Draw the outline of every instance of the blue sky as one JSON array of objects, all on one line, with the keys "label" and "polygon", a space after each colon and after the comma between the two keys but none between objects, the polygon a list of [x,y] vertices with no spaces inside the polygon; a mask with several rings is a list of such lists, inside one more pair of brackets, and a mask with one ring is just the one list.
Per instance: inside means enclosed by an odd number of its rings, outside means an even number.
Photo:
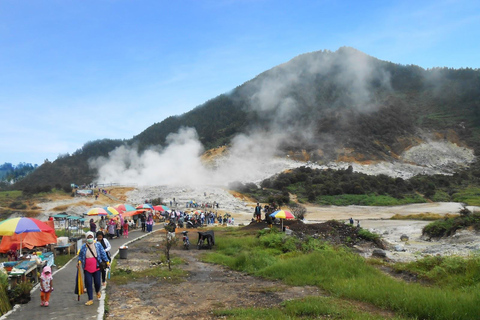
[{"label": "blue sky", "polygon": [[106,138],[129,139],[168,116],[182,114],[218,95],[227,92],[264,71],[303,53],[326,49],[334,51],[343,46],[350,46],[380,59],[402,64],[414,64],[426,68],[438,66],[480,68],[480,1],[327,1],[219,0],[192,1],[135,0],[44,0],[40,1],[0,0],[0,163],[9,162],[15,164],[22,162],[42,164],[46,158],[53,162],[59,155],[73,152],[89,141]]}]

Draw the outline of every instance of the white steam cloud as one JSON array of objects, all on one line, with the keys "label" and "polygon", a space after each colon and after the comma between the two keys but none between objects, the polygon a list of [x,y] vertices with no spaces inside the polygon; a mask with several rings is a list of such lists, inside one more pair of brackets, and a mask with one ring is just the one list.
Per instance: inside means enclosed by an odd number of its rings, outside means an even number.
[{"label": "white steam cloud", "polygon": [[99,176],[98,183],[110,183],[112,182],[124,184],[154,185],[175,184],[180,181],[197,181],[206,175],[206,170],[200,160],[200,156],[203,151],[203,146],[199,141],[195,129],[183,128],[178,133],[170,134],[167,138],[168,147],[160,150],[150,149],[140,154],[135,147],[130,148],[122,146],[109,153],[109,158],[101,157],[90,161],[90,166],[98,169]]},{"label": "white steam cloud", "polygon": [[[292,168],[302,163],[276,158],[278,147],[291,139],[302,139],[306,141],[313,141],[314,123],[292,123],[291,120],[297,112],[304,114],[305,110],[299,110],[297,98],[302,98],[302,105],[309,105],[313,108],[318,98],[319,90],[313,86],[315,77],[333,77],[339,88],[348,88],[347,100],[356,103],[350,107],[363,111],[370,111],[374,108],[370,103],[372,99],[367,84],[373,76],[380,79],[380,85],[389,88],[389,76],[374,74],[371,64],[372,59],[363,53],[348,48],[343,50],[341,54],[328,52],[300,56],[263,74],[249,83],[250,106],[264,119],[265,126],[261,128],[249,128],[250,134],[241,134],[233,139],[227,156],[217,160],[214,166],[203,164],[200,157],[204,150],[195,130],[191,128],[183,128],[167,137],[167,146],[162,149],[149,149],[139,154],[136,148],[120,147],[110,153],[108,158],[103,157],[90,161],[91,167],[99,170],[98,183],[137,184],[141,186],[166,185],[226,185],[232,181],[257,182],[287,168]],[[291,92],[301,92],[301,97],[295,97]]]},{"label": "white steam cloud", "polygon": [[[291,168],[301,165],[293,161],[278,159],[273,159],[276,152],[277,146],[272,144],[272,137],[264,133],[257,133],[249,136],[240,135],[235,138],[227,155],[219,159],[212,165],[203,163],[200,157],[203,151],[203,147],[194,128],[181,128],[178,133],[171,134],[167,137],[168,145],[165,149],[149,149],[140,154],[136,148],[122,146],[109,153],[109,158],[101,157],[90,161],[90,166],[97,169],[99,174],[98,183],[136,184],[140,186],[169,185],[175,186],[188,185],[197,186],[220,185],[225,186],[234,181],[249,182],[257,182],[287,168]],[[280,137],[273,140],[281,141]]]}]

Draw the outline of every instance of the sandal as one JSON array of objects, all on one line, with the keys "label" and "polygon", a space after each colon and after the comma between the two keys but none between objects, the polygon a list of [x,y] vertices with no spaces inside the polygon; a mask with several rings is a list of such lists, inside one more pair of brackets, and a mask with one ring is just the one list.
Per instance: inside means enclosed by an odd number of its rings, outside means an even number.
[{"label": "sandal", "polygon": [[90,300],[86,302],[85,305],[88,306],[92,305],[93,304],[93,300]]}]

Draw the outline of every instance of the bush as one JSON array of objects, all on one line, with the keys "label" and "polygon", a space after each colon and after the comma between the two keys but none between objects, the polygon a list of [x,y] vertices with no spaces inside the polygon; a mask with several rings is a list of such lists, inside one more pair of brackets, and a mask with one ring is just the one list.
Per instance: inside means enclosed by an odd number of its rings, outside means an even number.
[{"label": "bush", "polygon": [[152,200],[150,201],[153,206],[162,205],[163,203],[163,198],[159,197],[159,198],[150,199]]},{"label": "bush", "polygon": [[432,238],[438,238],[446,236],[450,236],[454,234],[459,229],[471,227],[476,230],[480,230],[480,213],[475,213],[473,214],[453,217],[451,218],[446,218],[442,220],[439,220],[429,224],[423,228],[422,233],[423,235],[428,236]]},{"label": "bush", "polygon": [[8,283],[8,276],[6,273],[0,272],[0,316],[8,312],[11,308],[11,307],[7,293]]},{"label": "bush", "polygon": [[27,208],[27,205],[19,201],[13,201],[13,202],[9,204],[9,208],[13,209],[17,209],[22,210]]},{"label": "bush", "polygon": [[33,287],[31,283],[29,282],[22,282],[18,284],[17,284],[13,290],[8,291],[9,300],[12,306],[16,304],[24,304],[28,303],[31,299],[31,296],[30,291],[31,291]]}]

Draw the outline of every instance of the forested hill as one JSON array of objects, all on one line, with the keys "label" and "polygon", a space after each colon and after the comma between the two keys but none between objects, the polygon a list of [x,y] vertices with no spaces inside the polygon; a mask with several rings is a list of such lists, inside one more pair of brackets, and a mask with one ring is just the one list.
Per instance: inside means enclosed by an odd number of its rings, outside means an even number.
[{"label": "forested hill", "polygon": [[282,137],[279,144],[280,151],[288,151],[292,154],[308,154],[308,159],[323,162],[337,159],[364,160],[394,160],[402,152],[424,138],[426,132],[439,139],[447,139],[464,144],[477,150],[480,125],[480,70],[437,68],[427,70],[413,65],[401,65],[376,59],[352,48],[344,47],[334,52],[321,51],[304,54],[263,73],[226,94],[221,95],[182,115],[170,117],[151,126],[130,140],[102,140],[90,142],[73,154],[42,165],[33,173],[14,186],[21,189],[27,185],[48,185],[92,182],[96,173],[88,167],[87,160],[93,157],[104,156],[120,145],[137,145],[140,151],[155,145],[163,146],[167,136],[182,127],[194,127],[200,139],[206,149],[229,143],[233,137],[242,132],[263,132]]}]

